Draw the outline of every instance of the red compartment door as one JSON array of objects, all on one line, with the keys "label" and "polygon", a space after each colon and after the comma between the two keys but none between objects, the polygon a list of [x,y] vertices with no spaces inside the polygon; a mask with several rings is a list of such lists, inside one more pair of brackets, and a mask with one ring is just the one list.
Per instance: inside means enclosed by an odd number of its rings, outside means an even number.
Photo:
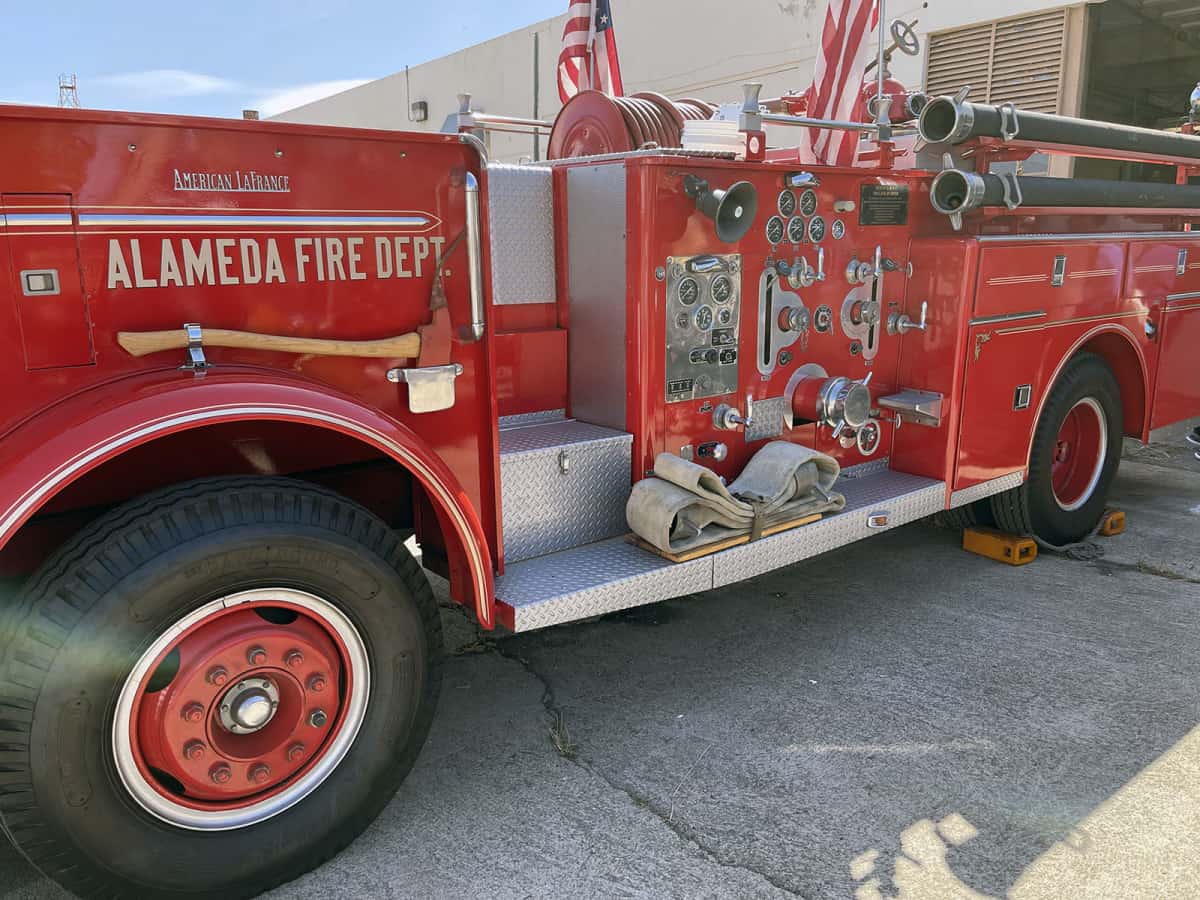
[{"label": "red compartment door", "polygon": [[1197,358],[1200,348],[1200,292],[1169,296],[1162,313],[1160,329],[1160,352],[1150,428],[1155,429],[1200,416],[1200,369]]},{"label": "red compartment door", "polygon": [[11,262],[11,282],[9,289],[18,309],[26,368],[32,370],[93,364],[94,359],[89,318],[79,270],[79,255],[70,195],[5,194],[0,196],[0,209]]}]

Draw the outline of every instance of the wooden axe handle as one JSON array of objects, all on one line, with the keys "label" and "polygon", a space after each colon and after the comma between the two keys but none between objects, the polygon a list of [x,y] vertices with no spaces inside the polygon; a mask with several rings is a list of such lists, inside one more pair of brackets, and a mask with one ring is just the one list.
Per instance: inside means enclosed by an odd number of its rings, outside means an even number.
[{"label": "wooden axe handle", "polygon": [[[420,354],[421,338],[416,332],[379,340],[354,341],[300,338],[221,329],[204,328],[202,332],[202,346],[261,350],[302,354],[355,357],[386,358],[398,357],[415,358]],[[148,332],[120,332],[117,337],[119,345],[133,356],[137,357],[172,349],[185,349],[189,344],[184,328],[166,331]]]}]

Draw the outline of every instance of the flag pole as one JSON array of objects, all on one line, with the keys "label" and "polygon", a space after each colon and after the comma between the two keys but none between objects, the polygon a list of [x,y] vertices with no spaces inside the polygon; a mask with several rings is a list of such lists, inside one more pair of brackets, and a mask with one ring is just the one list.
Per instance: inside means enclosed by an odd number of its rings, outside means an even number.
[{"label": "flag pole", "polygon": [[876,68],[877,86],[875,105],[875,123],[878,127],[877,140],[882,141],[891,140],[891,130],[889,116],[890,100],[886,101],[884,97],[885,77],[885,45],[884,30],[886,19],[886,0],[878,0],[878,42]]}]

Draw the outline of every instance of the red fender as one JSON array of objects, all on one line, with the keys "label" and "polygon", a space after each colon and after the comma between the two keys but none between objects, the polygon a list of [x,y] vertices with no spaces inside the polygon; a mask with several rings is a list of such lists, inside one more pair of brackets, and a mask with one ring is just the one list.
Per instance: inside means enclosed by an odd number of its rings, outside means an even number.
[{"label": "red fender", "polygon": [[[1077,338],[1063,355],[1047,382],[1039,402],[1034,420],[1035,429],[1031,431],[1026,451],[1026,467],[1031,456],[1033,440],[1036,434],[1036,423],[1040,421],[1043,409],[1051,391],[1065,367],[1085,345],[1102,335],[1111,334],[1119,336],[1136,355],[1143,393],[1142,399],[1144,411],[1143,421],[1139,429],[1144,439],[1146,435],[1146,427],[1149,421],[1150,403],[1151,373],[1143,350],[1130,330],[1121,323],[1109,322],[1090,329]],[[1122,388],[1127,386],[1121,382],[1121,372],[1115,373]]]},{"label": "red fender", "polygon": [[454,527],[473,583],[478,621],[487,629],[494,627],[493,563],[478,515],[456,477],[420,436],[402,423],[329,388],[261,370],[224,369],[197,380],[173,371],[121,378],[71,396],[10,431],[0,443],[0,548],[51,498],[82,475],[131,448],[166,435],[216,423],[251,420],[285,421],[322,427],[358,439],[394,459],[417,479],[446,521]]}]

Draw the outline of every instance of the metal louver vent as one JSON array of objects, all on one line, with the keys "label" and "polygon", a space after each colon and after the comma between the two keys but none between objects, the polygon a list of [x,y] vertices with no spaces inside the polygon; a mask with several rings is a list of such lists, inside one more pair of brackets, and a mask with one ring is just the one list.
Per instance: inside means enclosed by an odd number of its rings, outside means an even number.
[{"label": "metal louver vent", "polygon": [[1062,94],[1063,64],[1066,42],[1067,9],[1058,9],[1037,14],[970,26],[931,35],[929,39],[926,74],[926,90],[932,96],[953,94],[968,83],[972,88],[971,100],[999,104],[1010,101],[1020,108],[1049,113],[1058,113]]}]

